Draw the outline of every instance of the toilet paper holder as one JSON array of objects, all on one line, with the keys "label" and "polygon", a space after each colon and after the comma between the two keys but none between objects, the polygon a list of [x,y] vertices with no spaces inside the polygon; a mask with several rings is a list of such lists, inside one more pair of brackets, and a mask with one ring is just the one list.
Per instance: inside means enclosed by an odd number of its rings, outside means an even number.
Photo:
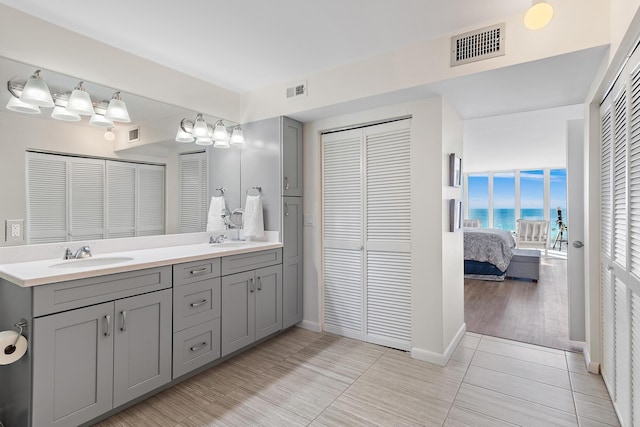
[{"label": "toilet paper holder", "polygon": [[13,325],[18,328],[19,328],[19,331],[14,343],[13,344],[8,346],[4,349],[4,353],[6,354],[10,354],[14,352],[17,344],[25,329],[26,330],[28,326],[26,319],[21,319],[21,320]]}]

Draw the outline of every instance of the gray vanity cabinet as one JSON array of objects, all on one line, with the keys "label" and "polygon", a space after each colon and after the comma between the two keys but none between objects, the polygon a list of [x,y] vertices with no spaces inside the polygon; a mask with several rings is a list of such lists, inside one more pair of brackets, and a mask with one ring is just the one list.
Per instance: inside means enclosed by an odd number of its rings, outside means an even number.
[{"label": "gray vanity cabinet", "polygon": [[283,117],[282,130],[282,166],[283,164],[282,193],[283,196],[296,196],[301,197],[303,194],[303,179],[302,166],[303,162],[302,149],[302,124],[299,122],[287,117]]},{"label": "gray vanity cabinet", "polygon": [[250,271],[223,277],[221,290],[222,314],[221,351],[224,356],[242,348],[254,342],[255,338],[255,304],[254,291],[255,271]]},{"label": "gray vanity cabinet", "polygon": [[33,345],[33,426],[69,426],[82,424],[112,409],[113,403],[113,303],[110,302],[35,319],[33,325],[35,339]]},{"label": "gray vanity cabinet", "polygon": [[277,265],[256,270],[255,273],[255,340],[259,340],[272,334],[282,329],[282,308],[281,304],[283,279],[282,281],[282,265]]},{"label": "gray vanity cabinet", "polygon": [[283,197],[283,299],[282,303],[283,309],[283,328],[287,328],[294,325],[302,320],[303,316],[302,281],[302,267],[303,263],[302,252],[302,246],[303,242],[302,235],[303,230],[302,197]]}]

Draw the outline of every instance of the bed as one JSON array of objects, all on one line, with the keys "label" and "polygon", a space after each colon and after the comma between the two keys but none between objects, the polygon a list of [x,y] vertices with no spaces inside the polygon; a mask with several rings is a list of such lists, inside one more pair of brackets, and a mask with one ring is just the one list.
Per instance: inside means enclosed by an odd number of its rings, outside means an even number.
[{"label": "bed", "polygon": [[503,281],[505,277],[507,269],[513,255],[513,250],[516,246],[514,238],[509,231],[499,229],[467,227],[463,228],[464,236],[464,266],[465,278],[498,281]]}]

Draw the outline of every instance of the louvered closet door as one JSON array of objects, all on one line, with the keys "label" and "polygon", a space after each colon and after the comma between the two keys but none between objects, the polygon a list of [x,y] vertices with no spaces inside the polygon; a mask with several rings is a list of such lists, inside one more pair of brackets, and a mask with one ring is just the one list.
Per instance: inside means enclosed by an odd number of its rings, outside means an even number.
[{"label": "louvered closet door", "polygon": [[208,196],[207,175],[207,159],[205,151],[200,153],[184,154],[180,156],[180,233],[205,231],[207,219]]},{"label": "louvered closet door", "polygon": [[136,224],[136,185],[137,165],[123,162],[111,161],[107,161],[107,233],[109,238],[113,238],[134,237]]},{"label": "louvered closet door", "polygon": [[632,292],[631,295],[631,388],[632,386],[631,401],[633,406],[632,411],[632,425],[640,425],[640,294]]},{"label": "louvered closet door", "polygon": [[165,167],[158,165],[146,165],[142,164],[138,166],[138,198],[137,221],[137,235],[142,236],[157,235],[164,234],[165,226]]},{"label": "louvered closet door", "polygon": [[614,235],[613,260],[619,265],[626,269],[627,241],[627,103],[626,88],[623,88],[619,93],[614,100],[613,109],[613,133],[614,137],[613,146],[613,217]]},{"label": "louvered closet door", "polygon": [[366,266],[365,274],[366,292],[366,341],[406,350],[410,350],[411,340],[411,192],[410,161],[410,119],[364,128],[366,156],[366,180],[365,184],[366,204],[365,214],[366,234],[365,252]]},{"label": "louvered closet door", "polygon": [[69,227],[71,241],[98,239],[104,238],[104,227],[105,209],[104,202],[105,180],[105,161],[96,159],[70,158],[68,167],[69,173],[70,222]]},{"label": "louvered closet door", "polygon": [[63,157],[27,152],[26,157],[26,165],[27,217],[27,243],[46,243],[67,241],[67,160]]},{"label": "louvered closet door", "polygon": [[322,136],[323,154],[323,228],[324,330],[357,339],[364,340],[363,261],[363,207],[362,130],[351,130]]}]

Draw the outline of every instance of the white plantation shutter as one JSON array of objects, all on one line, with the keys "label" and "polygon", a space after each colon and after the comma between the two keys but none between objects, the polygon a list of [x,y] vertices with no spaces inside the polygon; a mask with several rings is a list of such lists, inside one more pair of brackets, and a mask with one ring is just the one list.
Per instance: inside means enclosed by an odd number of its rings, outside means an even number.
[{"label": "white plantation shutter", "polygon": [[136,215],[136,173],[137,165],[130,163],[114,161],[107,161],[107,203],[108,209],[107,220],[107,237],[112,238],[135,237]]},{"label": "white plantation shutter", "polygon": [[165,226],[165,167],[157,165],[141,165],[138,165],[138,203],[136,228],[138,236],[144,236],[164,234]]},{"label": "white plantation shutter", "polygon": [[629,205],[629,210],[630,270],[635,276],[640,278],[640,72],[635,72],[631,77],[629,125]]},{"label": "white plantation shutter", "polygon": [[105,177],[105,164],[103,160],[75,158],[68,159],[70,212],[70,240],[75,241],[81,240],[100,239],[104,238],[104,199]]},{"label": "white plantation shutter", "polygon": [[42,243],[61,242],[67,240],[67,160],[63,157],[27,152],[26,156],[27,194],[27,220],[26,231],[27,243]]},{"label": "white plantation shutter", "polygon": [[410,153],[410,120],[403,120],[364,129],[366,149],[366,208],[365,215],[367,240],[366,245],[366,287],[367,341],[402,349],[409,350],[411,342],[411,186]]},{"label": "white plantation shutter", "polygon": [[611,165],[612,155],[612,123],[611,110],[608,106],[602,115],[601,124],[601,225],[601,247],[604,254],[611,257],[612,232],[612,209],[611,205],[612,195],[612,169]]},{"label": "white plantation shutter", "polygon": [[631,425],[640,425],[640,294],[632,293],[631,300],[631,373],[631,383],[632,391],[631,395],[632,409],[632,421]]},{"label": "white plantation shutter", "polygon": [[182,154],[180,160],[180,233],[206,231],[208,201],[207,176],[207,159],[205,151],[200,153]]},{"label": "white plantation shutter", "polygon": [[324,324],[327,331],[359,339],[364,339],[363,316],[363,228],[362,133],[360,129],[323,135],[323,247],[324,305]]},{"label": "white plantation shutter", "polygon": [[611,391],[615,392],[615,361],[614,357],[615,343],[614,337],[615,337],[614,329],[615,325],[614,305],[614,295],[611,278],[611,273],[605,265],[602,265],[601,272],[601,284],[602,338],[602,349],[603,353],[602,374],[604,379],[607,383]]},{"label": "white plantation shutter", "polygon": [[323,135],[323,262],[324,284],[324,327],[328,331],[396,348],[408,350],[411,346],[411,213],[410,120],[389,123]]},{"label": "white plantation shutter", "polygon": [[624,90],[615,98],[614,105],[614,121],[613,180],[613,214],[614,236],[614,249],[613,258],[616,263],[626,268],[627,221],[627,195],[626,191],[627,187],[627,131],[626,90]]},{"label": "white plantation shutter", "polygon": [[627,287],[619,278],[615,278],[615,299],[614,303],[615,309],[615,339],[615,350],[614,354],[615,358],[615,400],[618,407],[622,425],[629,425],[628,415],[630,410],[630,338],[629,311],[627,295]]}]

